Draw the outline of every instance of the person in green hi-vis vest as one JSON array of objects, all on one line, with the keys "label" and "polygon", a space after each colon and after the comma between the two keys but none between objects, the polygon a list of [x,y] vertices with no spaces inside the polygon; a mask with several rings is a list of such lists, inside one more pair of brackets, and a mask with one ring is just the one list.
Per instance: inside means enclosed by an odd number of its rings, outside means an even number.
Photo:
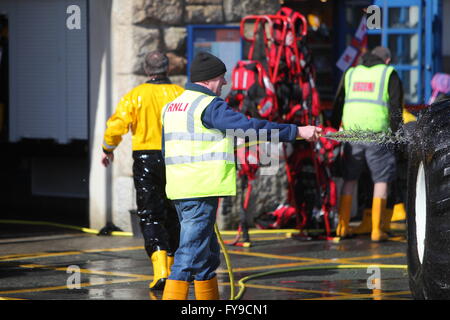
[{"label": "person in green hi-vis vest", "polygon": [[[343,174],[344,182],[341,195],[338,213],[339,221],[336,231],[336,235],[344,238],[354,233],[362,233],[363,229],[371,233],[371,240],[375,242],[384,241],[388,239],[387,231],[391,218],[392,211],[386,210],[386,202],[388,194],[388,184],[396,179],[396,158],[394,152],[384,145],[357,142],[359,143],[344,143]],[[337,129],[341,126],[345,130],[384,132],[391,130],[396,133],[402,122],[403,96],[402,83],[396,71],[389,64],[391,60],[390,49],[379,46],[361,57],[361,62],[358,66],[349,68],[345,73],[339,86],[335,101],[331,125]],[[353,192],[360,175],[367,163],[374,184],[371,215],[364,216],[361,225],[353,229],[349,228]]]},{"label": "person in green hi-vis vest", "polygon": [[265,137],[269,142],[276,133],[280,142],[293,142],[298,138],[316,142],[322,129],[314,126],[298,126],[294,124],[283,124],[251,118],[247,118],[244,114],[234,111],[220,96],[222,87],[227,83],[224,77],[226,70],[225,64],[218,58],[206,52],[199,52],[193,60],[190,70],[190,82],[186,84],[184,93],[164,107],[162,115],[163,131],[163,151],[166,170],[166,191],[168,198],[174,202],[180,221],[181,227],[179,247],[175,253],[175,259],[163,293],[163,300],[187,300],[189,284],[193,281],[196,300],[219,300],[219,295],[217,277],[215,271],[220,263],[220,247],[214,229],[219,197],[232,196],[236,195],[236,168],[234,156],[234,140],[229,130],[255,131],[257,140],[262,139],[263,131],[272,133]]}]

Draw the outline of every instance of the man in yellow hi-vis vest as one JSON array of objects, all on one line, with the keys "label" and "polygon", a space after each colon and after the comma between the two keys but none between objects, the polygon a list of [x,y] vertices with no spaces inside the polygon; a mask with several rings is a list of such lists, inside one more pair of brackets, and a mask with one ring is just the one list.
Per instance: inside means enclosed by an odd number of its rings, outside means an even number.
[{"label": "man in yellow hi-vis vest", "polygon": [[[280,141],[295,141],[297,136],[313,142],[318,139],[321,129],[313,126],[299,127],[293,124],[282,124],[249,118],[243,114],[232,110],[220,96],[222,87],[226,82],[224,76],[226,72],[225,64],[218,58],[206,52],[199,52],[191,63],[190,82],[186,85],[184,93],[165,107],[163,111],[163,152],[165,161],[167,182],[166,191],[169,198],[173,200],[178,213],[181,225],[180,245],[175,254],[175,260],[163,294],[164,300],[187,300],[189,283],[193,280],[196,300],[219,300],[217,278],[215,272],[220,263],[220,248],[214,231],[214,227],[219,197],[236,195],[236,167],[234,157],[234,139],[227,134],[228,130],[254,130],[260,135],[261,130],[276,131]],[[268,141],[273,137],[268,135]]]},{"label": "man in yellow hi-vis vest", "polygon": [[136,193],[137,214],[140,221],[140,226],[145,242],[145,249],[152,262],[154,278],[149,287],[153,290],[162,290],[173,262],[173,255],[178,246],[179,236],[179,223],[176,211],[171,202],[167,198],[165,192],[165,170],[161,150],[161,111],[165,104],[174,99],[184,91],[182,87],[171,83],[167,75],[169,61],[166,55],[158,51],[152,51],[146,55],[144,65],[149,80],[133,89],[123,97],[117,106],[115,113],[109,118],[104,136],[102,164],[106,167],[114,160],[113,152],[122,140],[122,135],[132,130],[133,167],[133,176]]},{"label": "man in yellow hi-vis vest", "polygon": [[[332,121],[335,128],[339,128],[340,119],[344,130],[359,130],[377,132],[398,131],[402,121],[403,93],[401,81],[393,67],[389,65],[391,58],[389,49],[382,47],[376,47],[372,52],[364,54],[360,65],[348,69],[343,78],[335,102],[333,117]],[[375,242],[388,240],[388,234],[383,231],[383,222],[389,223],[391,217],[387,217],[386,204],[388,193],[388,183],[393,181],[396,177],[396,158],[394,152],[385,146],[376,144],[346,143],[344,147],[343,185],[339,208],[339,223],[335,234],[340,237],[345,237],[353,233],[359,233],[357,229],[350,229],[349,225],[352,202],[352,194],[359,177],[366,164],[369,168],[374,185],[371,215],[371,240]],[[359,228],[365,228],[362,223]]]}]

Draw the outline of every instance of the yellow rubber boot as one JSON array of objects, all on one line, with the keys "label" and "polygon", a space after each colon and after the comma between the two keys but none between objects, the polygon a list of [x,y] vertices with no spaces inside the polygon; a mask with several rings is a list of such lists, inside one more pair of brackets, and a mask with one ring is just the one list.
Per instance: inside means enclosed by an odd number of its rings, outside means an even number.
[{"label": "yellow rubber boot", "polygon": [[170,270],[172,265],[173,265],[174,261],[174,256],[169,256],[168,254],[167,259],[167,271],[169,276],[171,272]]},{"label": "yellow rubber boot", "polygon": [[163,293],[162,300],[187,300],[189,288],[189,282],[186,281],[176,280],[167,279]]},{"label": "yellow rubber boot", "polygon": [[372,227],[371,240],[375,242],[379,242],[384,241],[388,239],[388,235],[384,232],[382,231],[381,226],[381,220],[383,215],[386,208],[386,199],[378,198],[373,198],[372,213]]},{"label": "yellow rubber boot", "polygon": [[361,223],[356,227],[350,229],[352,234],[366,234],[371,233],[372,227],[372,210],[370,209],[365,209],[363,212],[363,217]]},{"label": "yellow rubber boot", "polygon": [[394,205],[393,211],[393,215],[391,221],[399,221],[406,220],[406,212],[405,208],[404,203],[398,203]]},{"label": "yellow rubber boot", "polygon": [[345,237],[349,235],[350,233],[349,225],[352,203],[352,195],[342,195],[341,198],[338,214],[338,221],[339,219],[338,225],[336,229],[336,236],[341,237]]},{"label": "yellow rubber boot", "polygon": [[152,290],[162,290],[168,277],[167,255],[167,251],[163,250],[159,250],[152,253],[151,259],[153,266],[154,280],[150,283],[149,288]]},{"label": "yellow rubber boot", "polygon": [[390,226],[391,224],[393,213],[393,209],[385,209],[381,219],[381,227],[382,231],[386,232],[390,232],[391,228]]},{"label": "yellow rubber boot", "polygon": [[213,279],[202,281],[198,281],[194,280],[194,284],[195,294],[196,300],[220,300],[219,295],[217,277],[211,278]]}]

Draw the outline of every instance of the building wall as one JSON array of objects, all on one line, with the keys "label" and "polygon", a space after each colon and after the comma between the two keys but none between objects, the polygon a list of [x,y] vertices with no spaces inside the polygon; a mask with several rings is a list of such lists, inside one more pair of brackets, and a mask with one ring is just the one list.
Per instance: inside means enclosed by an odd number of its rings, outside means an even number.
[{"label": "building wall", "polygon": [[97,229],[102,228],[106,222],[111,220],[112,210],[112,192],[111,183],[112,179],[110,170],[105,170],[100,163],[101,157],[101,148],[105,123],[110,112],[109,109],[112,102],[112,89],[111,84],[113,81],[111,71],[111,43],[110,39],[111,29],[111,16],[112,8],[110,0],[97,0],[93,1],[89,1],[89,109],[90,107],[89,118],[90,122],[89,127],[90,172],[89,179],[89,205],[90,227]]}]

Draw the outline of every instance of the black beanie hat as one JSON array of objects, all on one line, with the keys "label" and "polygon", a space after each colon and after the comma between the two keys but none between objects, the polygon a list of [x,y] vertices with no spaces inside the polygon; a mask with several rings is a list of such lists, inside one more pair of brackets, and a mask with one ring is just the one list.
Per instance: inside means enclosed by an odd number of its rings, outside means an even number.
[{"label": "black beanie hat", "polygon": [[191,65],[190,70],[190,78],[191,82],[199,82],[203,81],[210,80],[223,74],[227,71],[224,63],[220,59],[213,55],[207,52],[199,52],[195,57]]}]

